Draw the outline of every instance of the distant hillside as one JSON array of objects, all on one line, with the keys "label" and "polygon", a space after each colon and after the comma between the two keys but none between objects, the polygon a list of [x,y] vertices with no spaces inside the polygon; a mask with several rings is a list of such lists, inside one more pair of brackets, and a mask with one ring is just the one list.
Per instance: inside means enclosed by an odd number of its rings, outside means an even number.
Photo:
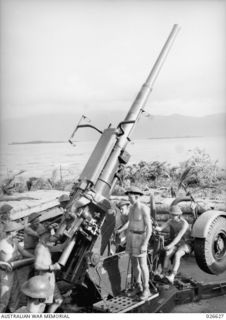
[{"label": "distant hillside", "polygon": [[[226,135],[226,114],[216,114],[203,117],[191,117],[176,114],[168,116],[160,116],[156,115],[149,117],[141,117],[132,135],[132,139],[140,139],[168,137],[168,138],[177,137],[206,136],[211,136]],[[25,141],[31,141],[32,143],[60,142],[68,140],[80,118],[81,114],[55,114],[53,115],[42,115],[34,117],[8,120],[1,123],[1,134],[4,140],[10,142],[15,141],[18,143]],[[106,111],[102,112],[97,110],[94,114],[87,114],[92,121],[92,124],[102,130],[108,127],[110,122],[114,127],[125,118],[125,112],[114,111],[108,112]],[[76,132],[75,139],[76,141],[97,139],[99,135],[97,132],[89,128],[84,128]]]},{"label": "distant hillside", "polygon": [[226,135],[226,114],[218,114],[209,116],[201,117],[191,117],[174,114],[170,116],[152,116],[151,118],[143,119],[141,127],[139,124],[134,133],[134,136],[141,138],[145,135],[150,138],[163,137],[180,137],[203,136],[211,136]]},{"label": "distant hillside", "polygon": [[14,142],[10,143],[10,145],[14,145],[27,144],[41,144],[56,143],[66,143],[63,141],[44,141],[40,140],[38,141],[30,141],[18,142]]}]

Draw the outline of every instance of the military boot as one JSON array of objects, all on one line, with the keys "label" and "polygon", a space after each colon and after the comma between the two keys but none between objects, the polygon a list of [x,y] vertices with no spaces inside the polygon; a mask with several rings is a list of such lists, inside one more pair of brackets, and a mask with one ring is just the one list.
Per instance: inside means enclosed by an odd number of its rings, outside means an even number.
[{"label": "military boot", "polygon": [[173,271],[170,275],[165,277],[170,284],[173,284],[174,283],[174,279],[176,274],[175,274]]},{"label": "military boot", "polygon": [[139,298],[140,298],[140,300],[144,301],[148,299],[151,295],[151,293],[148,287],[144,288],[144,289],[142,293]]},{"label": "military boot", "polygon": [[128,290],[127,296],[132,297],[133,297],[142,293],[143,289],[143,287],[141,283],[136,283],[133,289],[129,291]]}]

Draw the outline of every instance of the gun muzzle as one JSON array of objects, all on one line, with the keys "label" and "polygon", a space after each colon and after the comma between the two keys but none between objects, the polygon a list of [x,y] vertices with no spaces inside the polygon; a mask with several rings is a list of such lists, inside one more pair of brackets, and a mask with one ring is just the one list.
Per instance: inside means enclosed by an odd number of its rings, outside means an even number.
[{"label": "gun muzzle", "polygon": [[75,238],[72,238],[65,249],[64,250],[58,262],[61,266],[65,266],[72,251],[76,242]]}]

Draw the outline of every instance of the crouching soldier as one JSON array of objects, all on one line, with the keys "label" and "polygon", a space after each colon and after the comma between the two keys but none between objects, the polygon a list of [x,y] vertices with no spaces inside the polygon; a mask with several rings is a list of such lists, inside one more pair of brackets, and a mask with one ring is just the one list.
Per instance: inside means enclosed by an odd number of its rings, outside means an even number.
[{"label": "crouching soldier", "polygon": [[21,289],[22,293],[27,297],[27,305],[20,308],[15,311],[17,313],[43,313],[45,309],[46,305],[46,300],[52,293],[52,288],[49,282],[47,277],[44,275],[40,275],[42,276],[35,276],[26,281],[23,285]]},{"label": "crouching soldier", "polygon": [[55,271],[60,270],[61,266],[57,263],[53,264],[51,256],[51,251],[57,251],[57,247],[61,252],[63,248],[63,245],[54,246],[56,238],[51,236],[49,232],[45,232],[41,237],[37,246],[35,250],[35,259],[34,266],[36,275],[45,275],[49,282],[52,290],[51,294],[48,297],[45,302],[48,306],[47,311],[49,313],[53,313],[56,311],[63,301],[62,297],[56,283],[55,276]]},{"label": "crouching soldier", "polygon": [[[170,283],[174,284],[174,279],[177,273],[180,266],[181,258],[186,254],[191,253],[193,247],[191,237],[191,232],[190,227],[188,223],[182,216],[182,212],[178,205],[174,205],[170,207],[170,219],[166,223],[161,226],[156,227],[156,231],[161,231],[169,227],[171,242],[166,246],[164,248],[166,252],[163,267],[163,272],[162,276],[166,278]],[[173,266],[172,270],[168,276],[167,274],[169,267],[170,261],[173,256]]]},{"label": "crouching soldier", "polygon": [[28,252],[21,247],[16,239],[17,231],[23,228],[21,224],[14,222],[7,222],[5,225],[5,237],[0,242],[0,313],[5,312],[9,308],[12,312],[15,304],[19,297],[19,288],[20,282],[19,275],[17,270],[13,271],[10,262],[14,261],[19,260],[23,257],[30,258],[34,256]]}]

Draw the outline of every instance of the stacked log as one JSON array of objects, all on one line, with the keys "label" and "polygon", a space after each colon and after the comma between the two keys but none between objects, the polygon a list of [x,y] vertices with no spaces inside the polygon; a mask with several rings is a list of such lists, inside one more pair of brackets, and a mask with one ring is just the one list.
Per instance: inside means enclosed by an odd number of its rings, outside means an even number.
[{"label": "stacked log", "polygon": [[63,210],[59,206],[59,197],[63,194],[70,194],[66,191],[52,190],[38,190],[36,191],[30,191],[22,193],[16,193],[13,195],[0,197],[0,205],[7,204],[11,205],[13,208],[10,213],[10,219],[16,221],[20,220],[25,222],[29,215],[35,212],[39,212],[41,216],[40,217],[40,221],[44,221],[55,218],[63,213]]},{"label": "stacked log", "polygon": [[[164,198],[160,196],[158,196],[154,198],[154,199],[156,215],[156,221],[161,224],[169,219],[169,210],[170,206],[175,199],[176,198]],[[200,214],[208,210],[213,210],[213,209],[226,212],[226,201],[224,200],[206,199],[195,199],[195,201],[198,206],[198,213]],[[183,213],[184,218],[191,224],[193,223],[194,219],[194,214],[192,208],[192,201],[183,201],[178,204],[181,209]],[[146,205],[151,206],[151,195],[144,195],[146,196],[142,196],[141,201],[146,204]],[[127,199],[127,197],[123,196],[112,196],[111,198],[113,202],[117,202],[121,200],[122,199]]]},{"label": "stacked log", "polygon": [[[54,190],[38,190],[23,193],[21,194],[15,194],[11,196],[5,196],[0,199],[0,204],[8,203],[13,206],[11,217],[12,220],[24,219],[34,212],[41,212],[41,221],[45,221],[62,214],[62,211],[59,207],[59,202],[58,200],[59,196],[69,192]],[[169,210],[170,206],[175,199],[176,198],[166,198],[161,196],[161,194],[155,194],[153,198],[152,194],[147,194],[142,196],[141,200],[150,207],[154,204],[156,213],[156,219],[160,224],[168,220],[169,216]],[[198,206],[198,213],[213,209],[221,211],[226,211],[226,200],[206,199],[195,199]],[[178,204],[183,212],[183,215],[189,223],[192,223],[194,219],[193,213],[191,205],[192,201],[183,201]],[[111,196],[112,203],[116,203],[123,199],[127,199],[127,196]],[[155,201],[152,203],[151,198]]]}]

